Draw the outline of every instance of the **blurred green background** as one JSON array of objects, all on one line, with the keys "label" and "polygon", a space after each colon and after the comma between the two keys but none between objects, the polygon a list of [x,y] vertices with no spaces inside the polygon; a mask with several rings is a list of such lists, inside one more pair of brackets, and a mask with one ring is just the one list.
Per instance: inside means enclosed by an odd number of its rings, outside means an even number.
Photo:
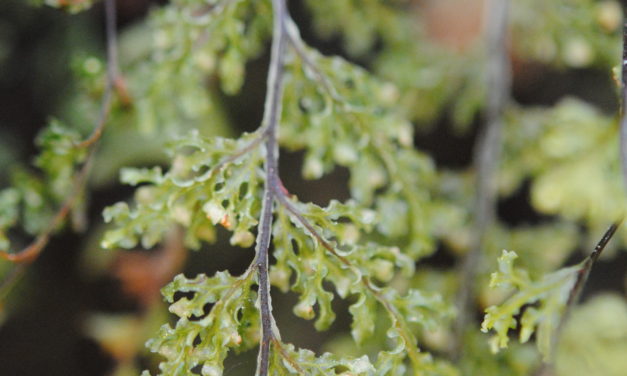
[{"label": "blurred green background", "polygon": [[[113,354],[103,338],[96,339],[98,328],[106,328],[106,322],[126,323],[128,329],[138,324],[131,319],[138,315],[147,315],[146,308],[137,297],[125,293],[123,283],[111,265],[118,256],[97,248],[99,231],[88,238],[65,230],[53,239],[46,250],[14,289],[0,312],[0,375],[28,376],[33,375],[108,375],[123,354]],[[44,7],[33,7],[21,0],[0,0],[0,187],[6,187],[12,166],[29,164],[37,150],[33,140],[50,117],[64,118],[74,110],[67,107],[73,97],[82,93],[72,66],[80,57],[91,56],[104,57],[103,12],[102,3],[79,15],[69,15],[61,11]],[[617,111],[616,92],[604,73],[590,69],[556,70],[538,65],[532,79],[522,75],[514,77],[514,98],[521,104],[552,104],[566,94],[577,96],[595,104],[609,114]],[[103,157],[90,185],[89,223],[100,227],[102,208],[130,196],[132,189],[117,183],[117,169],[122,165],[147,166],[164,163],[162,151],[148,149],[159,144],[157,139],[153,144],[124,146],[138,148],[129,161]],[[235,134],[256,129],[262,116],[268,52],[248,64],[244,89],[234,97],[222,96],[224,115],[229,119],[234,129],[223,131]],[[419,133],[415,141],[416,146],[431,153],[439,166],[460,169],[470,166],[476,130],[460,135],[443,116],[430,133]],[[304,182],[300,177],[301,153],[282,153],[281,166],[286,185],[303,200],[325,204],[332,198],[343,200],[348,197],[346,170],[338,169],[321,180]],[[252,259],[253,252],[229,246],[225,231],[209,252],[189,253],[185,269],[186,275],[228,269],[233,273],[241,273]],[[317,350],[322,348],[328,333],[317,333],[309,323],[290,314],[296,297],[288,294],[274,297],[277,319],[283,326],[284,340]],[[627,252],[610,262],[600,262],[594,269],[585,293],[602,290],[611,290],[625,294],[625,275],[627,267]],[[499,203],[499,215],[507,224],[537,223],[547,219],[534,211],[528,201],[528,186]],[[290,1],[291,12],[302,29],[305,40],[326,54],[338,54],[350,59],[338,39],[319,39],[313,31],[309,14],[300,1]],[[144,21],[149,8],[160,6],[164,1],[118,0],[118,25],[121,33],[131,30]],[[251,353],[229,360],[225,375],[250,375],[255,368],[256,353]],[[338,318],[329,333],[345,332],[350,324],[345,302],[338,304]],[[424,262],[431,265],[452,266],[455,259],[443,249]],[[139,367],[154,367],[153,362],[144,356],[139,356]],[[365,58],[356,62],[368,68],[370,62]],[[102,153],[115,154],[105,146]],[[92,124],[84,124],[82,130],[89,130]]]}]

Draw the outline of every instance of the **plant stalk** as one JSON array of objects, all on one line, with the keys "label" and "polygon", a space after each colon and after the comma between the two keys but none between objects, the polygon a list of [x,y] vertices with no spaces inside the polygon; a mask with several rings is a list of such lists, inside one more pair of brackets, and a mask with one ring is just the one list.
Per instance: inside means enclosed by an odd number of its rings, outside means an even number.
[{"label": "plant stalk", "polygon": [[105,14],[105,30],[107,50],[107,69],[106,86],[100,103],[100,112],[91,135],[85,140],[74,146],[78,148],[89,148],[86,158],[82,166],[74,178],[72,189],[61,206],[45,228],[28,246],[17,252],[11,253],[7,250],[0,250],[0,258],[19,264],[0,284],[0,302],[9,293],[12,288],[21,278],[27,270],[27,266],[36,260],[47,245],[53,232],[61,225],[77,202],[86,184],[96,152],[96,143],[101,137],[104,128],[107,123],[112,103],[113,90],[119,77],[116,22],[116,11],[115,0],[104,0]]},{"label": "plant stalk", "polygon": [[451,355],[454,360],[458,360],[461,355],[464,333],[475,310],[474,299],[474,286],[481,259],[485,235],[487,230],[494,220],[496,203],[496,173],[502,145],[501,132],[503,125],[503,114],[508,101],[511,83],[511,68],[507,48],[507,32],[509,5],[509,0],[490,0],[487,4],[485,34],[487,49],[487,103],[485,117],[486,123],[477,140],[475,147],[474,163],[477,172],[473,232],[469,251],[462,262],[460,286],[457,297],[458,316],[454,326],[454,339],[451,345]]},{"label": "plant stalk", "polygon": [[286,40],[285,29],[285,22],[287,15],[285,0],[273,0],[273,34],[271,56],[267,85],[263,124],[265,135],[265,147],[266,151],[264,168],[266,176],[263,197],[262,210],[258,232],[255,264],[257,269],[259,289],[259,305],[261,317],[262,329],[257,369],[257,376],[267,376],[269,372],[270,345],[274,337],[273,331],[274,323],[272,312],[269,277],[269,249],[271,237],[273,217],[273,209],[276,189],[279,184],[277,130],[281,115],[284,80],[284,56]]},{"label": "plant stalk", "polygon": [[621,98],[620,131],[620,154],[622,167],[623,183],[626,190],[627,188],[627,113],[626,109],[627,105],[627,21],[625,21],[623,28],[623,58],[621,66]]}]

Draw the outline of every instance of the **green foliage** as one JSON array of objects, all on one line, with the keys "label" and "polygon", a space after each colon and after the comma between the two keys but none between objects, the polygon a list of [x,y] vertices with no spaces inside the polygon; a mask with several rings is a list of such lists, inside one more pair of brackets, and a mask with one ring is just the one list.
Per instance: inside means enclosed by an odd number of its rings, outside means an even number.
[{"label": "green foliage", "polygon": [[81,140],[80,135],[75,131],[63,126],[59,121],[53,119],[50,123],[49,127],[44,129],[37,137],[36,142],[41,151],[40,155],[35,159],[34,164],[43,171],[47,180],[46,184],[57,201],[63,200],[67,194],[67,192],[72,190],[72,179],[79,164],[85,161],[86,153],[86,148],[78,146]]},{"label": "green foliage", "polygon": [[512,27],[515,39],[520,44],[516,47],[524,57],[547,63],[563,65],[578,68],[602,65],[606,67],[611,67],[616,64],[616,58],[620,53],[620,45],[617,41],[617,32],[622,26],[621,8],[619,3],[611,0],[597,1],[592,0],[560,1],[525,0],[513,2],[512,21]]},{"label": "green foliage", "polygon": [[[223,371],[223,362],[230,348],[242,351],[255,346],[259,339],[259,319],[255,305],[256,295],[250,288],[254,274],[249,272],[240,277],[231,276],[228,272],[220,272],[210,278],[202,274],[191,280],[179,274],[163,291],[164,297],[171,304],[169,310],[180,318],[173,329],[168,324],[162,326],[156,338],[149,341],[147,346],[167,359],[158,366],[162,373],[168,375],[188,375],[194,367],[201,365],[203,375],[221,375]],[[175,300],[176,292],[193,293],[193,298],[183,297]],[[204,312],[207,304],[213,304],[208,312]]]},{"label": "green foliage", "polygon": [[557,372],[561,375],[595,375],[617,376],[623,373],[627,364],[627,360],[624,355],[627,350],[624,339],[627,334],[627,305],[623,296],[612,294],[607,294],[595,297],[575,308],[570,319],[566,324],[557,354]]},{"label": "green foliage", "polygon": [[[564,268],[544,276],[541,280],[533,281],[525,270],[514,267],[513,263],[517,256],[515,252],[504,251],[499,260],[499,270],[491,275],[490,287],[514,288],[517,292],[500,305],[487,307],[485,319],[482,324],[482,331],[486,332],[491,329],[495,330],[496,334],[491,340],[491,347],[494,352],[506,347],[509,340],[508,333],[509,329],[516,329],[519,322],[520,326],[519,338],[522,343],[526,342],[537,329],[537,345],[539,350],[547,360],[553,356],[552,352],[553,342],[566,308],[567,303],[582,265]],[[515,316],[521,313],[523,306],[532,305],[526,308],[518,321]]]},{"label": "green foliage", "polygon": [[342,358],[330,353],[324,353],[320,357],[316,357],[314,352],[304,349],[296,350],[293,345],[290,344],[280,347],[272,361],[272,366],[277,375],[294,375],[298,374],[317,375],[339,374],[340,375],[373,375],[375,370],[367,356],[354,359],[350,358]]},{"label": "green foliage", "polygon": [[[425,212],[426,203],[429,199],[429,185],[434,179],[433,165],[430,158],[412,148],[413,133],[412,126],[393,105],[399,94],[394,85],[376,80],[363,70],[337,57],[326,58],[300,44],[300,53],[288,67],[291,73],[286,83],[284,123],[293,125],[281,131],[281,144],[291,149],[306,149],[303,171],[304,178],[315,179],[330,171],[337,165],[348,168],[351,173],[349,185],[352,195],[359,204],[368,207],[373,206],[380,216],[377,230],[382,236],[402,240],[408,254],[415,259],[429,254],[434,250],[430,237],[429,219]],[[300,38],[292,28],[293,38]],[[336,140],[331,144],[327,143],[330,138]]]},{"label": "green foliage", "polygon": [[7,229],[15,225],[19,218],[19,211],[18,207],[20,199],[20,193],[15,189],[10,188],[0,191],[0,219],[1,217],[0,226],[0,249],[9,249],[10,243],[6,233]]},{"label": "green foliage", "polygon": [[145,184],[138,189],[135,196],[136,206],[132,208],[126,203],[118,203],[104,210],[105,223],[115,221],[117,228],[107,232],[102,241],[103,248],[133,248],[140,242],[144,248],[149,248],[161,241],[169,228],[175,223],[186,227],[185,245],[197,250],[202,240],[210,241],[215,238],[214,225],[219,224],[234,232],[230,243],[246,247],[251,246],[254,238],[250,230],[256,224],[260,206],[260,171],[261,157],[257,149],[246,150],[259,142],[259,135],[253,134],[235,140],[218,138],[204,139],[196,131],[172,143],[170,150],[175,157],[172,168],[164,174],[160,168],[144,169],[123,169],[122,181],[130,185]]},{"label": "green foliage", "polygon": [[477,330],[467,334],[465,350],[469,353],[460,364],[461,375],[499,375],[503,374],[525,376],[532,374],[537,370],[537,365],[540,359],[537,353],[531,344],[510,343],[507,350],[497,353],[493,353],[490,349],[490,345],[483,334]]},{"label": "green foliage", "polygon": [[[319,234],[327,234],[335,239],[337,251],[329,252],[316,237],[306,235],[307,229],[300,223],[289,218],[289,214],[280,209],[274,232],[275,254],[277,262],[271,269],[272,282],[285,292],[289,288],[300,294],[299,302],[294,308],[294,313],[301,318],[311,319],[315,317],[314,304],[318,305],[318,318],[315,325],[318,330],[327,329],[336,317],[330,305],[334,295],[323,288],[324,281],[328,281],[334,286],[338,296],[343,299],[353,295],[357,299],[348,309],[353,316],[352,335],[357,343],[361,343],[374,333],[375,327],[375,317],[377,300],[386,306],[393,322],[402,316],[408,323],[392,322],[392,326],[415,322],[427,326],[435,326],[436,318],[446,314],[448,309],[439,296],[426,295],[416,290],[410,290],[403,298],[393,289],[375,287],[372,282],[385,283],[393,279],[395,268],[400,268],[406,276],[410,276],[414,269],[413,262],[396,247],[386,247],[370,242],[359,241],[360,232],[372,227],[373,213],[357,209],[352,205],[344,205],[334,201],[325,210],[309,203],[299,210]],[[296,281],[289,286],[292,270],[296,275]],[[336,222],[340,218],[351,221]]]},{"label": "green foliage", "polygon": [[[609,218],[618,218],[623,214],[625,203],[621,181],[615,178],[620,174],[620,164],[618,158],[618,145],[615,141],[619,134],[613,119],[604,115],[585,102],[575,99],[566,99],[549,109],[513,109],[512,114],[508,116],[509,120],[505,143],[507,152],[504,157],[501,182],[505,191],[510,191],[520,185],[523,179],[532,177],[531,202],[538,211],[549,214],[558,214],[572,220],[583,220],[595,228],[602,228]],[[598,197],[612,197],[612,200],[599,200]],[[572,182],[568,186],[564,186],[563,181]]]},{"label": "green foliage", "polygon": [[[473,328],[461,338],[464,356],[454,365],[445,353],[453,339],[452,320],[461,313],[452,308],[461,279],[456,270],[430,265],[426,259],[437,251],[459,259],[472,247],[475,169],[445,170],[413,142],[427,133],[439,118],[449,117],[457,133],[468,131],[485,107],[486,44],[479,37],[461,52],[444,47],[428,36],[423,16],[405,0],[385,1],[324,0],[306,1],[315,29],[324,39],[340,35],[349,58],[368,61],[362,67],[341,56],[325,56],[302,41],[298,27],[289,17],[285,21],[284,95],[276,149],[303,152],[302,177],[317,180],[339,168],[347,170],[350,200],[331,200],[326,206],[302,202],[268,172],[269,124],[235,137],[221,137],[229,126],[221,103],[242,91],[248,61],[260,56],[272,34],[271,0],[176,0],[153,10],[146,25],[139,25],[121,36],[123,85],[128,85],[128,99],[118,86],[102,154],[118,163],[148,140],[166,140],[167,160],[151,158],[134,163],[135,167],[158,163],[162,166],[122,168],[121,182],[135,187],[134,198],[108,206],[102,215],[109,225],[99,244],[108,249],[159,248],[173,228],[182,228],[184,247],[196,250],[217,241],[220,226],[230,233],[230,245],[250,249],[263,234],[260,224],[264,191],[276,195],[272,207],[270,284],[274,293],[294,294],[296,301],[291,312],[320,331],[332,329],[342,314],[349,316],[350,328],[336,336],[328,352],[318,353],[280,340],[281,323],[261,316],[258,258],[239,276],[226,271],[188,278],[180,274],[161,291],[176,322],[163,325],[146,346],[159,357],[159,375],[223,375],[229,354],[241,354],[260,345],[263,319],[271,320],[270,375],[397,375],[530,374],[540,360],[528,342],[534,334],[538,350],[546,361],[557,356],[560,375],[572,372],[558,360],[578,351],[577,338],[589,338],[600,355],[607,348],[624,349],[625,338],[608,335],[612,328],[624,333],[624,322],[611,323],[625,307],[615,302],[591,302],[589,306],[610,306],[607,318],[586,330],[566,326],[561,347],[551,354],[580,266],[562,267],[587,234],[580,226],[592,233],[624,214],[625,201],[620,179],[616,121],[582,99],[567,98],[545,109],[506,102],[502,160],[497,174],[499,196],[504,198],[529,185],[531,206],[539,213],[553,216],[541,224],[510,226],[497,219],[484,233],[475,300],[481,309],[488,306],[481,330],[496,331],[489,344],[493,351],[508,347],[510,330],[518,330],[520,342],[503,354],[488,354],[487,338]],[[606,71],[617,62],[618,38],[613,12],[616,1],[551,1],[521,0],[512,6],[512,58],[563,68],[597,67]],[[11,187],[0,191],[0,250],[10,249],[13,232],[20,228],[33,236],[45,231],[57,209],[69,198],[76,197],[79,211],[84,198],[78,179],[91,149],[80,146],[81,133],[54,120],[35,140],[41,151],[34,163],[40,173],[17,168],[11,178]],[[76,71],[86,92],[95,97],[104,91],[104,65],[98,57],[76,58]],[[50,5],[77,12],[92,4],[86,1],[44,1]],[[496,250],[505,248],[519,252],[503,251],[489,284],[501,290],[487,290],[487,282]],[[76,99],[76,109],[95,108],[89,95]],[[574,322],[590,315],[588,306],[572,313]],[[607,356],[607,362],[620,362],[617,350]]]},{"label": "green foliage", "polygon": [[358,2],[350,0],[330,1],[320,1],[308,0],[307,3],[314,15],[314,20],[317,30],[323,37],[328,38],[338,33],[342,34],[347,52],[352,55],[362,55],[372,49],[377,37],[381,37],[387,40],[395,40],[407,37],[402,35],[410,21],[408,17],[398,17],[406,8],[408,0],[398,0],[389,2],[367,1]]},{"label": "green foliage", "polygon": [[[37,137],[36,142],[41,151],[33,164],[41,170],[36,173],[20,167],[13,169],[11,176],[12,187],[0,191],[0,250],[8,251],[11,247],[10,233],[18,224],[31,236],[45,231],[57,207],[61,206],[70,192],[74,191],[73,178],[77,173],[81,163],[85,161],[86,155],[86,149],[78,145],[81,139],[78,133],[61,124],[58,120],[52,119],[48,127],[44,128]],[[81,210],[79,205],[76,209]]]},{"label": "green foliage", "polygon": [[394,97],[390,99],[412,119],[417,120],[421,127],[429,127],[451,100],[456,103],[453,114],[454,121],[466,127],[483,104],[484,90],[483,58],[479,50],[471,50],[468,57],[437,45],[427,38],[421,14],[412,9],[409,1],[403,0],[385,2],[341,0],[341,1],[307,1],[314,15],[315,25],[322,36],[327,37],[341,33],[347,51],[353,55],[364,55],[373,51],[375,41],[381,40],[381,51],[374,58],[374,67],[377,74],[396,85]]},{"label": "green foliage", "polygon": [[155,10],[151,18],[152,34],[152,47],[147,53],[148,63],[143,59],[136,62],[129,86],[137,96],[137,125],[146,132],[161,128],[180,129],[180,125],[192,123],[192,127],[202,127],[204,123],[211,122],[216,110],[211,97],[211,92],[207,92],[208,78],[215,74],[220,78],[221,89],[232,95],[239,91],[243,82],[246,61],[262,52],[263,43],[269,34],[269,17],[257,16],[271,14],[269,1],[234,0],[205,2],[201,1],[177,0],[169,6]]},{"label": "green foliage", "polygon": [[77,13],[84,10],[89,9],[93,5],[94,1],[92,0],[31,0],[32,3],[36,5],[45,5],[65,10],[71,13]]}]

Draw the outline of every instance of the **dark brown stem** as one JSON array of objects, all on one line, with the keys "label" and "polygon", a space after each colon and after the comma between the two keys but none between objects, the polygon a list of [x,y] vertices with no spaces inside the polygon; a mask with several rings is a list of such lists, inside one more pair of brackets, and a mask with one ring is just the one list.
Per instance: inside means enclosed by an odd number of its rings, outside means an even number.
[{"label": "dark brown stem", "polygon": [[622,223],[623,219],[620,220],[612,224],[606,231],[601,239],[597,244],[591,254],[585,259],[577,273],[577,277],[567,300],[565,312],[560,321],[553,343],[554,348],[552,352],[554,354],[560,334],[564,324],[568,318],[571,310],[575,306],[588,279],[593,266],[615,233]]},{"label": "dark brown stem", "polygon": [[[84,163],[74,179],[72,190],[54,216],[43,231],[36,238],[33,242],[23,249],[15,253],[0,250],[0,258],[17,263],[29,264],[36,260],[47,244],[52,234],[63,222],[80,197],[86,183],[93,161],[96,149],[94,144],[99,140],[110,113],[112,92],[118,75],[115,6],[115,0],[105,0],[105,8],[107,47],[107,82],[105,91],[102,98],[100,114],[96,122],[92,135],[75,147],[91,147]],[[4,280],[0,286],[2,292],[25,272],[26,267],[20,267],[16,273],[9,274],[9,278]]]},{"label": "dark brown stem", "polygon": [[593,251],[584,261],[578,273],[576,281],[570,293],[567,303],[567,309],[569,309],[575,305],[588,278],[591,270],[608,243],[614,235],[616,231],[623,221],[623,218],[611,225],[605,233],[600,241],[598,242]]},{"label": "dark brown stem", "polygon": [[100,114],[92,133],[87,139],[76,145],[78,147],[88,147],[99,140],[106,125],[110,113],[114,89],[119,85],[119,72],[117,47],[116,14],[115,0],[107,0],[104,2],[105,14],[105,29],[107,48],[107,75],[106,84],[101,103]]},{"label": "dark brown stem", "polygon": [[284,57],[286,37],[285,32],[285,22],[287,15],[285,0],[273,0],[273,37],[263,122],[265,136],[265,171],[266,175],[259,229],[258,230],[255,265],[257,269],[259,288],[259,299],[262,328],[257,370],[257,375],[264,376],[269,375],[269,356],[271,342],[274,338],[273,331],[274,323],[270,298],[269,267],[269,249],[271,237],[273,217],[273,209],[275,198],[276,188],[279,183],[278,170],[278,155],[277,130],[281,115],[284,80]]},{"label": "dark brown stem", "polygon": [[[564,313],[561,317],[551,344],[551,354],[556,354],[557,346],[564,326],[569,317],[571,310],[575,306],[588,279],[592,268],[615,233],[622,223],[624,219],[621,219],[611,225],[597,244],[592,252],[582,263],[580,268],[577,272],[577,276],[574,284],[570,291]],[[551,364],[548,362],[543,362],[539,368],[534,372],[534,376],[541,376],[551,374]]]},{"label": "dark brown stem", "polygon": [[623,30],[623,56],[621,74],[621,98],[620,143],[620,153],[622,165],[623,182],[626,190],[627,188],[627,110],[626,112],[627,106],[627,22],[624,23]]},{"label": "dark brown stem", "polygon": [[490,0],[487,6],[486,28],[487,60],[486,68],[487,74],[487,95],[486,120],[485,127],[480,134],[475,147],[474,163],[477,172],[475,201],[474,206],[474,222],[470,249],[462,263],[460,285],[457,298],[458,315],[454,327],[455,333],[451,348],[452,358],[457,360],[460,356],[464,333],[475,308],[473,303],[474,287],[478,267],[480,263],[485,234],[493,219],[495,210],[496,190],[495,177],[501,150],[501,131],[503,124],[503,113],[509,97],[511,78],[511,69],[507,49],[507,24],[509,4],[509,0]]}]

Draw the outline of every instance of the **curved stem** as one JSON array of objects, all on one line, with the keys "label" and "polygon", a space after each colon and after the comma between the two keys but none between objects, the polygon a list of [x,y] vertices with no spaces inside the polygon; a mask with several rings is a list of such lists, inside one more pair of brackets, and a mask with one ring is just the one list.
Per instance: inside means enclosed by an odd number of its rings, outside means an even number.
[{"label": "curved stem", "polygon": [[76,145],[78,147],[88,147],[99,140],[106,125],[111,108],[113,92],[116,87],[121,87],[121,82],[119,76],[118,56],[117,47],[116,18],[115,0],[107,0],[104,2],[105,12],[105,28],[107,48],[107,76],[105,90],[102,99],[100,114],[92,133],[88,138]]},{"label": "curved stem", "polygon": [[[32,243],[18,252],[12,253],[0,250],[0,258],[17,263],[29,264],[36,260],[47,244],[52,234],[63,222],[76,203],[86,183],[96,151],[95,143],[99,140],[110,113],[112,92],[118,75],[115,6],[115,0],[105,0],[105,7],[107,50],[107,84],[102,98],[100,114],[97,120],[92,133],[87,139],[74,147],[91,147],[84,163],[74,180],[72,190],[42,233],[40,233]],[[5,284],[9,283],[16,278],[14,276],[6,280],[0,286],[0,290],[4,289]],[[26,268],[21,268],[19,273],[23,273]]]},{"label": "curved stem", "polygon": [[[422,363],[420,359],[420,352],[415,343],[415,338],[406,324],[402,316],[396,309],[367,278],[361,278],[360,281],[372,296],[385,308],[406,345],[407,354],[414,368],[414,375],[420,375],[420,367]],[[301,223],[314,238],[329,252],[350,269],[355,269],[354,265],[345,257],[340,254],[315,228],[289,200],[286,193],[280,189],[276,189],[276,196],[278,201],[297,221]]]},{"label": "curved stem", "polygon": [[378,154],[390,177],[401,184],[402,190],[406,196],[406,200],[412,208],[409,220],[411,231],[421,232],[423,224],[416,218],[414,213],[420,212],[420,203],[411,197],[416,191],[415,184],[408,180],[406,173],[401,173],[391,157],[390,151],[385,149],[396,150],[395,148],[391,148],[385,137],[381,137],[375,133],[368,127],[360,116],[364,109],[360,109],[351,103],[340,94],[327,75],[320,68],[313,59],[299,33],[298,29],[292,20],[288,18],[286,29],[287,34],[290,45],[302,62],[305,67],[311,71],[317,81],[329,97],[333,105],[341,109],[343,116],[350,118],[350,122],[359,127],[362,133],[371,135],[371,145]]}]

